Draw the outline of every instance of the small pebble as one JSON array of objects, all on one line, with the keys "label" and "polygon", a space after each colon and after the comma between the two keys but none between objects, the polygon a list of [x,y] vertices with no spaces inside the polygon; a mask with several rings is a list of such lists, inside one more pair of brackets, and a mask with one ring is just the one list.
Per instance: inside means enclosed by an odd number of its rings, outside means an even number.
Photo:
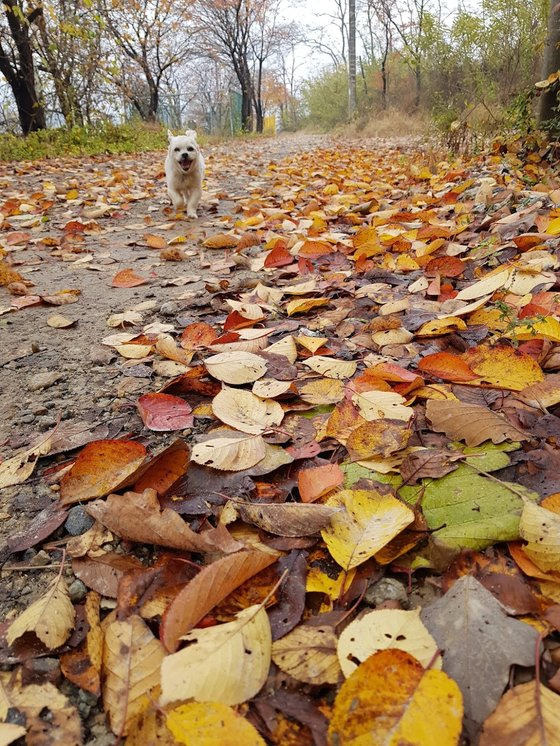
[{"label": "small pebble", "polygon": [[377,607],[382,603],[388,601],[399,601],[406,609],[408,606],[408,596],[404,584],[397,580],[389,577],[385,577],[372,585],[367,589],[363,600],[370,606]]},{"label": "small pebble", "polygon": [[20,417],[20,421],[24,424],[30,424],[34,422],[35,420],[35,415],[32,413],[26,413]]},{"label": "small pebble", "polygon": [[73,536],[77,536],[86,532],[93,525],[94,520],[85,510],[81,504],[70,509],[64,525],[68,533]]},{"label": "small pebble", "polygon": [[78,603],[82,601],[85,597],[87,593],[87,588],[81,580],[77,579],[72,582],[68,588],[68,592],[71,600],[74,603]]},{"label": "small pebble", "polygon": [[29,560],[28,565],[36,567],[39,567],[47,565],[51,563],[51,558],[44,550],[40,550]]}]

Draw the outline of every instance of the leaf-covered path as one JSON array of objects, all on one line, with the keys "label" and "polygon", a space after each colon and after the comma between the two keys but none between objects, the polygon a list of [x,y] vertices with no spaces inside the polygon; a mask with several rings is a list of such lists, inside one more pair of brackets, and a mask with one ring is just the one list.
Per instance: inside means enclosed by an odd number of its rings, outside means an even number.
[{"label": "leaf-covered path", "polygon": [[0,244],[1,488],[2,573],[1,683],[0,736],[35,743],[101,744],[224,743],[221,726],[243,744],[349,744],[369,732],[373,743],[405,740],[413,744],[510,743],[512,725],[558,744],[560,549],[559,513],[560,295],[557,278],[560,225],[560,181],[545,151],[524,152],[518,142],[471,160],[445,160],[412,144],[290,137],[228,144],[208,148],[207,193],[199,220],[186,222],[166,205],[161,153],[3,167]]}]

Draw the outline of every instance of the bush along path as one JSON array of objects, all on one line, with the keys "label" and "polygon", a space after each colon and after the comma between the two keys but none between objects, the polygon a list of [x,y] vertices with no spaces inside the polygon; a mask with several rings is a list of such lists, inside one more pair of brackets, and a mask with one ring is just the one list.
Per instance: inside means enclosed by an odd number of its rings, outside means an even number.
[{"label": "bush along path", "polygon": [[98,159],[23,167],[2,207],[2,331],[13,333],[0,361],[10,398],[3,411],[15,419],[17,396],[31,398],[30,410],[3,439],[0,481],[4,525],[0,695],[0,741],[7,744],[332,744],[560,744],[560,422],[560,291],[557,280],[560,221],[560,178],[539,151],[502,148],[471,160],[440,160],[408,145],[294,139],[222,146],[209,153],[210,170],[204,215],[190,224],[170,211],[162,199],[161,155],[107,162]]}]

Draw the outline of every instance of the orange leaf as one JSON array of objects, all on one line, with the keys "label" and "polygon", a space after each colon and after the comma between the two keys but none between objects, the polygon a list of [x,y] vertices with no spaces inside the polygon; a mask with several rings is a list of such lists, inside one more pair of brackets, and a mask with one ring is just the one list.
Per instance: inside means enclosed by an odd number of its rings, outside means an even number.
[{"label": "orange leaf", "polygon": [[213,328],[205,322],[195,322],[188,325],[183,331],[180,342],[181,347],[190,351],[203,347],[211,345],[217,338],[217,334]]},{"label": "orange leaf", "polygon": [[199,573],[175,598],[167,609],[162,620],[160,631],[161,639],[168,652],[175,652],[179,646],[180,638],[191,630],[215,606],[244,582],[277,560],[275,555],[253,550],[247,550],[226,556],[203,568]]},{"label": "orange leaf", "polygon": [[427,265],[425,271],[427,276],[431,276],[440,275],[444,277],[457,277],[461,275],[465,268],[465,263],[456,257],[450,256],[442,256],[431,260]]},{"label": "orange leaf", "polygon": [[477,376],[463,359],[453,353],[442,352],[426,356],[419,361],[418,365],[418,369],[425,373],[435,376],[444,380],[449,380],[455,382],[467,382],[476,379]]},{"label": "orange leaf", "polygon": [[239,242],[239,238],[235,235],[222,233],[211,236],[204,241],[203,242],[203,246],[213,249],[217,249],[236,248]]},{"label": "orange leaf", "polygon": [[298,256],[306,258],[317,258],[324,255],[333,253],[334,249],[330,244],[318,241],[305,241],[298,251]]},{"label": "orange leaf", "polygon": [[143,238],[149,248],[158,249],[164,249],[167,245],[166,239],[161,236],[156,235],[152,234],[144,234]]},{"label": "orange leaf", "polygon": [[188,445],[182,440],[176,440],[151,460],[142,470],[134,485],[134,491],[141,492],[148,488],[152,488],[160,495],[165,494],[178,479],[186,473],[190,458],[190,451]]},{"label": "orange leaf", "polygon": [[267,268],[286,266],[290,264],[294,261],[294,257],[288,251],[284,242],[278,242],[274,247],[267,255],[264,261],[264,267]]},{"label": "orange leaf", "polygon": [[60,486],[60,497],[63,505],[69,504],[103,496],[125,485],[130,478],[145,461],[147,451],[144,445],[133,441],[121,440],[98,440],[88,444],[79,454],[73,466],[62,478]]},{"label": "orange leaf", "polygon": [[117,273],[114,277],[111,283],[111,287],[129,288],[145,284],[149,281],[139,276],[131,269],[124,269]]},{"label": "orange leaf", "polygon": [[323,466],[312,467],[307,469],[302,469],[298,474],[298,487],[302,502],[307,503],[312,502],[329,493],[344,481],[344,475],[338,464],[328,464]]},{"label": "orange leaf", "polygon": [[149,393],[140,397],[137,402],[137,407],[141,418],[147,428],[153,431],[160,431],[164,432],[193,427],[194,421],[191,407],[186,401],[179,397],[163,393]]}]

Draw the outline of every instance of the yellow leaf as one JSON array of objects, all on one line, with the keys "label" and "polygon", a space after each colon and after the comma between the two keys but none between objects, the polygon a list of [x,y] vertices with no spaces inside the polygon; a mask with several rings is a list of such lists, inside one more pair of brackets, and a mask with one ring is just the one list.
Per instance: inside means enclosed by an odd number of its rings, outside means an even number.
[{"label": "yellow leaf", "polygon": [[344,396],[344,386],[341,380],[333,379],[325,379],[327,378],[303,384],[299,388],[300,398],[305,402],[313,404],[333,404],[341,401]]},{"label": "yellow leaf", "polygon": [[335,700],[333,713],[328,732],[330,746],[384,746],[457,746],[461,734],[463,710],[461,693],[457,684],[442,671],[424,669],[418,661],[406,652],[399,650],[386,650],[375,654],[362,663],[342,686]]},{"label": "yellow leaf", "polygon": [[200,702],[214,701],[229,705],[235,705],[246,701],[259,692],[267,678],[271,659],[271,632],[267,614],[262,606],[254,605],[238,613],[234,621],[208,628],[194,630],[183,637],[188,642],[188,647],[166,657],[161,666],[161,677],[162,693],[160,702],[164,705],[174,701],[192,698]]},{"label": "yellow leaf", "polygon": [[220,470],[233,471],[240,471],[250,468],[258,463],[265,457],[266,447],[261,435],[249,435],[233,432],[228,432],[221,437],[211,438],[194,446],[192,452],[192,460],[196,463]]},{"label": "yellow leaf", "polygon": [[354,579],[356,572],[355,568],[347,572],[339,568],[329,556],[330,567],[323,561],[315,563],[311,562],[306,579],[306,592],[310,593],[312,592],[323,593],[333,602],[337,601],[350,587]]},{"label": "yellow leaf", "polygon": [[463,320],[458,317],[451,316],[441,319],[435,319],[424,324],[420,328],[416,333],[416,336],[421,337],[428,337],[439,336],[459,331],[464,330],[468,327]]},{"label": "yellow leaf", "polygon": [[552,219],[548,225],[545,232],[548,234],[556,236],[560,234],[560,217],[555,217],[557,218]]},{"label": "yellow leaf", "polygon": [[333,558],[343,569],[347,570],[357,566],[374,555],[414,520],[414,512],[401,501],[389,494],[384,495],[374,490],[360,489],[356,490],[344,490],[333,495],[327,500],[326,505],[345,508],[331,517],[331,525],[320,532]]},{"label": "yellow leaf", "polygon": [[299,300],[293,300],[287,303],[286,309],[288,316],[291,316],[298,313],[303,313],[328,304],[331,299],[324,297],[319,298],[307,298]]},{"label": "yellow leaf", "polygon": [[314,337],[302,335],[295,338],[295,341],[306,349],[313,354],[321,347],[328,342],[328,338],[324,337]]},{"label": "yellow leaf", "polygon": [[551,316],[537,319],[529,324],[525,324],[518,326],[507,334],[505,336],[512,338],[514,337],[520,340],[543,339],[549,340],[555,342],[560,342],[560,321]]},{"label": "yellow leaf", "polygon": [[7,746],[22,737],[26,735],[26,730],[23,726],[4,722],[0,724],[0,746]]},{"label": "yellow leaf", "polygon": [[289,362],[293,364],[297,358],[297,348],[293,337],[290,335],[281,339],[277,342],[267,347],[265,352],[285,356]]},{"label": "yellow leaf", "polygon": [[311,684],[337,684],[341,673],[336,651],[337,647],[337,639],[332,627],[326,626],[312,626],[300,625],[282,638],[274,642],[272,648],[272,659],[280,669],[297,680]]},{"label": "yellow leaf", "polygon": [[351,378],[357,370],[357,362],[353,361],[348,361],[322,356],[315,356],[303,361],[310,369],[332,379],[344,379]]},{"label": "yellow leaf", "polygon": [[57,577],[47,592],[32,604],[11,623],[6,632],[6,639],[9,645],[22,636],[25,632],[34,632],[50,651],[63,644],[68,638],[73,627],[75,618],[75,612],[67,590],[65,580],[61,577]]},{"label": "yellow leaf", "polygon": [[414,335],[403,327],[395,329],[390,329],[383,331],[374,332],[371,336],[373,342],[381,347],[386,345],[406,344],[414,339]]},{"label": "yellow leaf", "polygon": [[350,676],[363,661],[375,652],[389,648],[396,648],[407,652],[412,655],[426,668],[429,664],[436,668],[441,668],[441,656],[437,657],[434,666],[434,659],[438,650],[437,644],[420,619],[420,608],[410,611],[395,609],[379,609],[367,613],[352,622],[341,632],[338,643],[337,652],[341,668],[346,677]]},{"label": "yellow leaf", "polygon": [[52,437],[49,435],[33,445],[33,446],[0,463],[0,489],[22,483],[32,474],[39,458],[40,457],[48,454],[51,448]]},{"label": "yellow leaf", "polygon": [[153,348],[152,345],[132,344],[124,344],[122,345],[114,345],[114,349],[123,357],[130,359],[140,359],[148,356],[151,352]]},{"label": "yellow leaf", "polygon": [[242,389],[235,389],[226,387],[213,398],[212,409],[215,416],[226,424],[244,433],[261,434],[272,427],[281,423],[285,413],[280,405],[272,399],[262,399],[250,392]]},{"label": "yellow leaf", "polygon": [[266,372],[267,368],[265,360],[261,357],[250,352],[240,351],[233,351],[229,352],[223,352],[208,358],[204,361],[206,368],[212,377],[229,384],[240,384],[251,383],[262,377]]},{"label": "yellow leaf", "polygon": [[369,391],[354,394],[352,400],[356,405],[360,411],[361,415],[368,421],[379,419],[397,419],[407,421],[412,417],[413,411],[410,407],[404,406],[405,399],[400,395],[391,391]]},{"label": "yellow leaf", "polygon": [[542,570],[546,572],[551,570],[560,571],[560,515],[527,500],[524,504],[519,527],[520,536],[528,542],[524,548],[524,553]]},{"label": "yellow leaf", "polygon": [[177,743],[187,746],[229,746],[265,746],[265,742],[254,727],[244,718],[227,705],[212,701],[201,703],[194,702],[179,706],[167,714],[167,726],[173,735]]},{"label": "yellow leaf", "polygon": [[79,194],[77,189],[70,189],[66,194],[66,200],[74,200],[78,198],[78,194]]},{"label": "yellow leaf", "polygon": [[544,379],[544,375],[539,365],[531,356],[507,346],[498,346],[482,345],[468,349],[461,358],[479,378],[467,381],[468,385],[475,385],[507,389],[519,391],[532,384],[540,382]]},{"label": "yellow leaf", "polygon": [[165,655],[163,646],[153,635],[142,619],[135,614],[124,621],[113,621],[106,627],[103,657],[103,666],[105,677],[103,689],[103,698],[104,706],[109,715],[109,721],[112,731],[119,736],[126,735],[131,723],[144,708],[146,703],[146,695],[159,684],[159,670]]},{"label": "yellow leaf", "polygon": [[264,378],[257,381],[253,384],[252,393],[261,398],[273,398],[281,395],[289,391],[292,386],[292,381],[281,381],[274,379],[264,379]]},{"label": "yellow leaf", "polygon": [[522,743],[526,746],[538,746],[542,744],[557,744],[560,731],[560,696],[536,681],[530,681],[512,688],[505,693],[494,712],[486,719],[478,746],[515,746]]}]

